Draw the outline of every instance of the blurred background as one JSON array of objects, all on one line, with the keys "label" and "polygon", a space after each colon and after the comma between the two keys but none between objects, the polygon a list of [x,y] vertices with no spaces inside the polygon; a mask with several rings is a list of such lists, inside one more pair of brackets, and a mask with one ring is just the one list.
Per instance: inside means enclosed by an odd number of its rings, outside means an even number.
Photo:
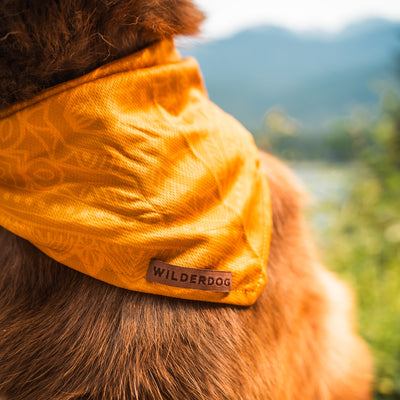
[{"label": "blurred background", "polygon": [[197,5],[209,16],[202,34],[197,40],[182,39],[178,44],[183,55],[194,55],[199,61],[211,99],[242,122],[252,133],[258,146],[286,160],[311,193],[313,201],[306,213],[324,262],[352,286],[357,297],[359,330],[372,349],[376,369],[375,399],[400,399],[400,0],[314,0],[269,2],[265,0],[196,0]]}]

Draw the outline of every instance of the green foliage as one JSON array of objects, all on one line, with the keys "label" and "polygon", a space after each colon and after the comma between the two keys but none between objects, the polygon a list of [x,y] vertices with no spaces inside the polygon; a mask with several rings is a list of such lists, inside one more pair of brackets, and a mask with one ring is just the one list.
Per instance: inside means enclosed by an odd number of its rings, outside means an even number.
[{"label": "green foliage", "polygon": [[353,180],[350,194],[342,204],[330,205],[336,207],[335,221],[324,231],[326,262],[332,267],[354,287],[358,301],[358,311],[360,331],[371,347],[375,365],[376,381],[375,385],[376,399],[400,399],[400,393],[400,164],[400,98],[395,93],[389,93],[384,97],[381,116],[376,122],[364,124],[358,119],[342,124],[340,140],[344,138],[345,131],[351,140],[351,152],[355,155],[357,172]]},{"label": "green foliage", "polygon": [[371,119],[367,110],[361,109],[354,113],[353,118],[336,120],[324,128],[320,128],[312,130],[304,128],[300,122],[287,115],[283,109],[275,107],[268,110],[264,119],[263,130],[254,135],[257,144],[259,148],[266,150],[272,149],[275,154],[284,159],[290,161],[308,161],[313,160],[333,162],[344,162],[353,160],[355,156],[355,152],[352,132],[359,125]]}]

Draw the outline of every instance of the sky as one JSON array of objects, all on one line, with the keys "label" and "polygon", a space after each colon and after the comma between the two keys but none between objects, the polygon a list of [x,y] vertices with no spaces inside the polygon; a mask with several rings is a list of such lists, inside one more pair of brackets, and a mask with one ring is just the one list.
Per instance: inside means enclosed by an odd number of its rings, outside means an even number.
[{"label": "sky", "polygon": [[208,19],[203,28],[203,38],[210,39],[227,36],[239,30],[252,26],[264,24],[274,24],[298,31],[311,30],[321,30],[329,32],[338,31],[349,23],[372,17],[382,17],[392,20],[400,21],[400,0],[276,0],[272,1],[264,0],[195,0],[196,4],[206,13]]}]

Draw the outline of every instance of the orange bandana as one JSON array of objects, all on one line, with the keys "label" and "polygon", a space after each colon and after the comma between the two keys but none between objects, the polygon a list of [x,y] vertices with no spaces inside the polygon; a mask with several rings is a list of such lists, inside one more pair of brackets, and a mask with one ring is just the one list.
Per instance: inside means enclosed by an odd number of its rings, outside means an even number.
[{"label": "orange bandana", "polygon": [[15,106],[0,114],[0,225],[29,241],[50,257],[78,271],[113,285],[131,290],[187,299],[245,305],[254,304],[266,283],[266,267],[271,231],[271,212],[268,185],[261,170],[258,153],[251,136],[240,124],[209,101],[204,90],[198,66],[193,59],[181,59],[170,41],[164,41],[135,54],[104,66],[82,77],[45,91],[32,100]]}]

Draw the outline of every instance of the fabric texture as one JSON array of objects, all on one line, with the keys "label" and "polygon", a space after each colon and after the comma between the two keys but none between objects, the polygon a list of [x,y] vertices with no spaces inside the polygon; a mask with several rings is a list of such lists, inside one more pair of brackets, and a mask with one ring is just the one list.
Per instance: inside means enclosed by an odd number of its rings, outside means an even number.
[{"label": "fabric texture", "polygon": [[[251,136],[237,121],[222,111],[208,99],[196,61],[192,59],[181,59],[172,41],[163,41],[132,55],[106,65],[82,77],[47,90],[28,102],[19,104],[0,113],[0,225],[30,242],[50,257],[71,268],[112,285],[131,290],[179,298],[242,305],[254,304],[266,283],[266,269],[272,225],[268,184],[261,170],[258,152]],[[174,287],[145,280],[147,269],[153,258],[182,267],[232,272],[232,291],[225,293]]]}]

